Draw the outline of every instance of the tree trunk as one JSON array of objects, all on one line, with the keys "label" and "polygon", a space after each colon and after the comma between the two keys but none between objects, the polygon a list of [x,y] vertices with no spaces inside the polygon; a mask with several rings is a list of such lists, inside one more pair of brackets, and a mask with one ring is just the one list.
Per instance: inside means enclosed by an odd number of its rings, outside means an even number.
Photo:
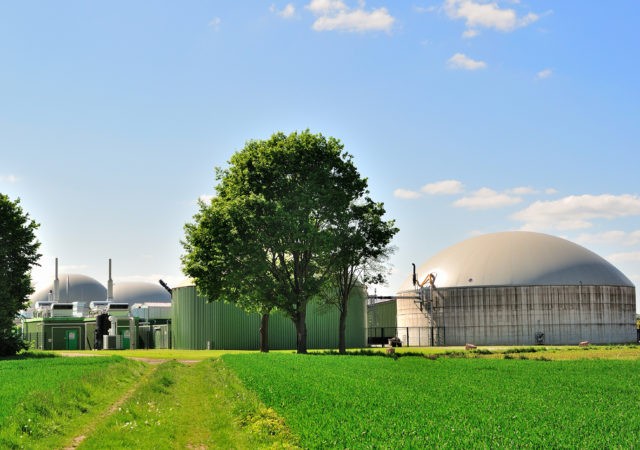
[{"label": "tree trunk", "polygon": [[270,314],[265,312],[261,317],[260,334],[260,351],[265,353],[269,352],[268,331],[269,322],[269,318]]},{"label": "tree trunk", "polygon": [[297,338],[297,354],[307,354],[307,339],[306,316],[306,305],[300,308],[296,314],[295,323]]},{"label": "tree trunk", "polygon": [[346,354],[346,324],[347,314],[348,298],[346,299],[341,299],[341,304],[339,322],[339,354]]}]

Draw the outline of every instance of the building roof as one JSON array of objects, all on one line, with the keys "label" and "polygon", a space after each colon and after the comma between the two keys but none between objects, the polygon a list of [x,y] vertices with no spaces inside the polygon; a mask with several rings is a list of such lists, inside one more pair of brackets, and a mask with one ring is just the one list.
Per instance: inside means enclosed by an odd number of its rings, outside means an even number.
[{"label": "building roof", "polygon": [[115,282],[113,288],[113,301],[118,302],[128,303],[132,306],[134,303],[149,302],[171,302],[171,295],[161,285],[148,282]]},{"label": "building roof", "polygon": [[[78,301],[82,302],[101,301],[106,299],[107,293],[107,288],[94,278],[81,274],[59,274],[59,288],[60,302],[71,302]],[[39,301],[49,301],[49,292],[53,290],[53,280],[50,284],[34,293],[31,297],[32,305]]]},{"label": "building roof", "polygon": [[[420,283],[432,272],[435,276],[435,287],[517,286],[544,285],[590,285],[633,286],[632,282],[614,266],[590,250],[562,238],[534,232],[514,231],[488,234],[468,239],[443,250],[428,260],[416,270]],[[411,275],[403,283],[398,292],[413,290]]]}]

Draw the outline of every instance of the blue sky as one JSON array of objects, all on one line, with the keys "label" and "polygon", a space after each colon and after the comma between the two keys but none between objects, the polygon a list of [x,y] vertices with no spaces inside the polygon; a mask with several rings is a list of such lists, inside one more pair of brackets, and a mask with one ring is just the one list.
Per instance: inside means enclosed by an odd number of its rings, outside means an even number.
[{"label": "blue sky", "polygon": [[640,2],[623,0],[610,4],[574,0],[550,1],[505,0],[375,1],[320,0],[264,2],[247,0],[166,2],[2,2],[0,12],[0,191],[16,198],[41,226],[42,266],[33,272],[38,287],[52,279],[54,258],[59,257],[62,271],[85,273],[106,283],[108,257],[113,259],[114,281],[166,279],[170,284],[182,279],[179,260],[184,226],[197,210],[196,199],[214,193],[214,167],[223,165],[247,140],[268,138],[273,132],[308,129],[341,139],[368,181],[373,198],[383,202],[399,227],[390,285],[377,293],[393,293],[412,268],[444,248],[480,233],[521,229],[541,231],[570,239],[604,256],[640,286],[640,91],[639,84]]}]

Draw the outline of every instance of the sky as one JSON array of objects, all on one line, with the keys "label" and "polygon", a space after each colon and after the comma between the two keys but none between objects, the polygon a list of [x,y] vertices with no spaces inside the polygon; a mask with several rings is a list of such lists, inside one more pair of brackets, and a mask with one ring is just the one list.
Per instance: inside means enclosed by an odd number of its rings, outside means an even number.
[{"label": "sky", "polygon": [[377,287],[377,294],[393,294],[411,272],[411,262],[419,265],[443,249],[475,235],[499,231],[532,230],[563,237],[596,252],[619,268],[636,286],[640,286],[640,26],[640,3],[635,0],[608,2],[522,0],[354,1],[350,0],[129,2],[116,0],[108,2],[0,2],[0,192],[21,200],[22,207],[38,223],[42,257],[32,276],[37,289],[52,281],[56,256],[62,273],[84,273],[106,284],[109,257],[113,260],[113,282],[165,280],[170,286],[184,279],[180,264],[185,225],[197,211],[197,200],[214,194],[215,171],[249,140],[306,129],[340,139],[369,185],[372,198],[382,203],[398,227],[388,286]]}]

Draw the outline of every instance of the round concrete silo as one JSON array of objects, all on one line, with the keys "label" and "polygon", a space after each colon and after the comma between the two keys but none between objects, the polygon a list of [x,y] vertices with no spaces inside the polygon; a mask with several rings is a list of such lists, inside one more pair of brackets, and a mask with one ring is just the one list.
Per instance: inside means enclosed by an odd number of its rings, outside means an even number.
[{"label": "round concrete silo", "polygon": [[529,232],[501,232],[471,238],[446,249],[434,256],[417,269],[418,286],[414,286],[411,276],[404,282],[398,293],[397,311],[398,335],[406,345],[489,345],[576,344],[583,341],[594,343],[619,343],[636,342],[635,313],[635,287],[627,277],[600,256],[567,240],[545,234]]}]

